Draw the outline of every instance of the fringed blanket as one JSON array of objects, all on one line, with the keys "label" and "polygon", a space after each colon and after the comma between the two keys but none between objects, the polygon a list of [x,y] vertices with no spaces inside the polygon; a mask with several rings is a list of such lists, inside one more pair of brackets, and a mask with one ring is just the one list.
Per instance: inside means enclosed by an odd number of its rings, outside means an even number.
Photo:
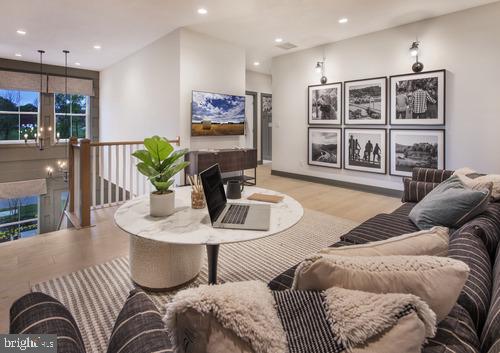
[{"label": "fringed blanket", "polygon": [[[218,286],[203,286],[178,293],[167,307],[166,321],[176,352],[214,352],[229,345],[224,340],[232,340],[230,347],[250,347],[240,352],[267,353],[324,353],[365,352],[377,353],[389,343],[380,343],[386,335],[392,345],[403,336],[408,341],[395,348],[397,352],[419,352],[427,337],[432,337],[435,332],[436,318],[434,312],[421,300],[416,296],[403,294],[375,294],[338,288],[331,288],[325,291],[270,291],[263,282],[252,281],[250,282],[230,283]],[[221,327],[226,332],[222,335],[218,332],[199,332],[201,326],[209,331],[214,326]],[[195,338],[190,336],[187,346],[185,332],[198,332]],[[217,342],[213,343],[216,335]]]}]

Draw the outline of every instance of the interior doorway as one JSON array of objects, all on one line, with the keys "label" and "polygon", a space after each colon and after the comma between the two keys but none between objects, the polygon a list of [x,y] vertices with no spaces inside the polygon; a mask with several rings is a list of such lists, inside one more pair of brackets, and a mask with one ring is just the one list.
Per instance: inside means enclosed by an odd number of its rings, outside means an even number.
[{"label": "interior doorway", "polygon": [[257,92],[250,91],[246,91],[245,110],[246,121],[245,132],[245,142],[247,148],[258,148],[258,119],[257,115],[258,111],[257,106],[258,96]]},{"label": "interior doorway", "polygon": [[272,161],[272,94],[261,93],[261,142],[262,158],[263,162]]}]

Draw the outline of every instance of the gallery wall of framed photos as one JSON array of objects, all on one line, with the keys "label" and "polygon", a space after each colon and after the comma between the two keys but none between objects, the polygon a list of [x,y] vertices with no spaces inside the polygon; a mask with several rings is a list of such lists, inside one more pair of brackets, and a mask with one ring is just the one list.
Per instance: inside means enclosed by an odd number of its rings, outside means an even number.
[{"label": "gallery wall of framed photos", "polygon": [[410,176],[414,167],[445,169],[446,70],[436,70],[419,73],[412,73],[339,82],[321,85],[308,85],[308,165],[323,167],[397,176]]}]

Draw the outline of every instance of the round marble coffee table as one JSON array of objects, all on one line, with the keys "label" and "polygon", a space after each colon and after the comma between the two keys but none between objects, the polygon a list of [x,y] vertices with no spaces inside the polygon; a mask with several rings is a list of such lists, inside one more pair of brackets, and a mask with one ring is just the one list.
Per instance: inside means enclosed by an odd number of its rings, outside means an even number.
[{"label": "round marble coffee table", "polygon": [[270,230],[264,231],[239,230],[212,228],[207,208],[196,210],[191,208],[191,187],[180,187],[175,189],[176,195],[175,201],[176,209],[175,213],[170,216],[162,218],[157,218],[149,216],[149,195],[145,195],[127,202],[117,209],[114,217],[116,224],[130,235],[130,264],[131,276],[135,283],[141,286],[153,289],[162,289],[175,287],[187,282],[197,276],[202,267],[203,255],[203,246],[206,247],[208,258],[209,284],[217,283],[217,265],[219,246],[222,244],[249,241],[273,235],[288,229],[299,221],[303,215],[303,209],[299,202],[289,196],[269,190],[256,187],[246,186],[242,194],[242,199],[230,201],[237,203],[259,203],[245,198],[254,193],[276,194],[283,195],[284,199],[279,204],[271,204]]}]

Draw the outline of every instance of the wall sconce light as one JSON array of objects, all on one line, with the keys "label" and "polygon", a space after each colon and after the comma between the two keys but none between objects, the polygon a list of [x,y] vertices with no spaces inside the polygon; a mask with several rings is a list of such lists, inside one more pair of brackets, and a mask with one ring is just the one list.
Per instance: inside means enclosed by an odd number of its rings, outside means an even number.
[{"label": "wall sconce light", "polygon": [[321,84],[326,84],[327,82],[327,78],[325,75],[325,61],[321,61],[317,62],[315,69],[316,72],[322,75],[320,80]]},{"label": "wall sconce light", "polygon": [[409,49],[410,53],[411,56],[416,58],[416,60],[412,67],[413,72],[417,73],[421,72],[424,68],[424,67],[423,63],[419,62],[418,58],[420,41],[413,41]]},{"label": "wall sconce light", "polygon": [[46,169],[47,173],[47,177],[50,177],[48,178],[52,177],[53,173],[53,168],[49,166]]}]

